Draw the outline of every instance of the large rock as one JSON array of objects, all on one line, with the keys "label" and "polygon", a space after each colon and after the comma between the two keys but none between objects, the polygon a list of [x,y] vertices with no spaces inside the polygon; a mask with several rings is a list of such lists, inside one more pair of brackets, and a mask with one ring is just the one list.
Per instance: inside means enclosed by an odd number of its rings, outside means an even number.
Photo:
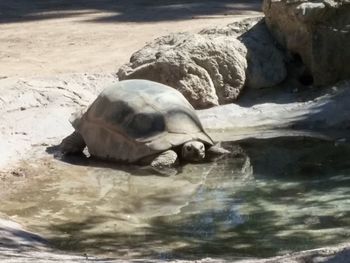
[{"label": "large rock", "polygon": [[247,51],[244,45],[235,38],[223,36],[214,36],[186,33],[179,33],[162,37],[157,39],[132,55],[129,63],[121,67],[118,73],[119,80],[135,78],[147,79],[159,82],[173,87],[183,93],[184,95],[195,108],[207,108],[215,105],[228,103],[234,101],[239,94],[245,82],[245,73],[247,66],[245,55]]},{"label": "large rock", "polygon": [[259,17],[257,18],[251,18],[229,24],[225,27],[221,28],[209,29],[202,30],[199,34],[234,36],[244,44],[247,49],[247,53],[245,54],[247,61],[246,81],[244,85],[254,89],[261,88],[270,87],[280,83],[286,78],[287,74],[285,63],[285,53],[278,48],[275,44],[275,40],[270,33],[263,18]]},{"label": "large rock", "polygon": [[300,0],[264,0],[263,8],[266,18],[266,22],[270,30],[278,42],[298,58],[301,58],[308,71],[312,76],[315,85],[324,85],[333,83],[341,79],[350,78],[350,2],[346,0],[318,0],[314,1]]},{"label": "large rock", "polygon": [[222,28],[207,28],[197,34],[185,33],[174,34],[157,39],[132,55],[129,63],[121,67],[118,73],[119,80],[134,78],[147,79],[163,83],[173,87],[182,92],[195,108],[206,108],[220,104],[225,104],[235,101],[244,86],[248,85],[253,88],[269,87],[277,84],[286,78],[284,54],[276,48],[274,41],[261,18],[254,18],[230,24]]}]

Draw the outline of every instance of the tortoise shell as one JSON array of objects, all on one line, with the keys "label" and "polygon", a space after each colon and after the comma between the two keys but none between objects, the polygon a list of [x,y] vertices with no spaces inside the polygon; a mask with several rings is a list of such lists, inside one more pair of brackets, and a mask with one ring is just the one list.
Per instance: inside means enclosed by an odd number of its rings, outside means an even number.
[{"label": "tortoise shell", "polygon": [[181,145],[192,140],[197,140],[202,142],[207,145],[213,145],[213,141],[204,130],[200,121],[194,109],[180,92],[168,86],[158,83],[146,80],[124,80],[103,90],[97,98],[87,110],[72,118],[71,122],[76,131],[81,134],[86,144],[91,155],[105,159],[110,159],[120,161],[135,162],[145,157],[159,153]]}]

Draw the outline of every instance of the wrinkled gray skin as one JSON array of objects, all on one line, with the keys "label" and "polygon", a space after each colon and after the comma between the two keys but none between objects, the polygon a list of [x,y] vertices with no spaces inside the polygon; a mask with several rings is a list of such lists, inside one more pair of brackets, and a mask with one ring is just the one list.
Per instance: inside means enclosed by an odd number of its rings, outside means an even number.
[{"label": "wrinkled gray skin", "polygon": [[200,161],[204,159],[205,157],[205,147],[203,143],[202,142],[194,141],[189,141],[191,142],[186,142],[182,147],[182,158],[188,161]]},{"label": "wrinkled gray skin", "polygon": [[217,146],[214,146],[214,142],[204,130],[193,108],[181,93],[170,87],[155,82],[144,80],[129,80],[120,82],[115,86],[106,88],[86,111],[74,115],[71,121],[75,131],[61,142],[60,146],[61,152],[65,154],[82,152],[86,145],[91,155],[103,159],[120,162],[145,164],[157,169],[170,168],[179,163],[179,159],[191,162],[198,162],[204,160],[207,152],[221,155],[229,152]]}]

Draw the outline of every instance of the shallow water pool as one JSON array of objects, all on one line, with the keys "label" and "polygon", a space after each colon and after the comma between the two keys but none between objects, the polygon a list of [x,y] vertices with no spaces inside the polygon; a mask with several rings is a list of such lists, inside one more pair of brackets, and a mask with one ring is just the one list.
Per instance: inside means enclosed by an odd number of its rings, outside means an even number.
[{"label": "shallow water pool", "polygon": [[239,141],[239,146],[233,143],[225,143],[225,147],[235,149],[235,153],[213,163],[199,164],[187,164],[174,176],[162,176],[136,166],[118,166],[110,167],[89,159],[72,159],[73,165],[59,160],[52,160],[50,165],[35,164],[31,169],[38,174],[25,188],[11,194],[0,203],[0,210],[29,229],[42,235],[50,241],[52,245],[60,249],[107,257],[171,259],[178,258],[195,259],[207,257],[234,259],[252,257],[266,257],[284,253],[335,244],[350,240],[350,144],[333,142],[307,138],[277,138],[273,139]]}]

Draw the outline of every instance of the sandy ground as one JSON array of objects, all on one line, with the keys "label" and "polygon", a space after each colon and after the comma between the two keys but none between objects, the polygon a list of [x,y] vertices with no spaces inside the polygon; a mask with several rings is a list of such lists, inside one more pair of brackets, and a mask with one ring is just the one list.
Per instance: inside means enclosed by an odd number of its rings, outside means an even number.
[{"label": "sandy ground", "polygon": [[257,0],[251,1],[229,1],[225,0],[209,1],[182,0],[150,1],[143,0],[120,1],[107,0],[95,1],[89,0],[67,1],[27,1],[23,0],[19,1],[3,0],[0,4],[0,78],[10,77],[41,76],[55,75],[61,73],[107,73],[116,72],[121,65],[127,62],[131,54],[155,38],[172,32],[187,31],[195,32],[205,27],[212,26],[222,26],[248,15],[261,15],[260,10],[261,2]]}]

